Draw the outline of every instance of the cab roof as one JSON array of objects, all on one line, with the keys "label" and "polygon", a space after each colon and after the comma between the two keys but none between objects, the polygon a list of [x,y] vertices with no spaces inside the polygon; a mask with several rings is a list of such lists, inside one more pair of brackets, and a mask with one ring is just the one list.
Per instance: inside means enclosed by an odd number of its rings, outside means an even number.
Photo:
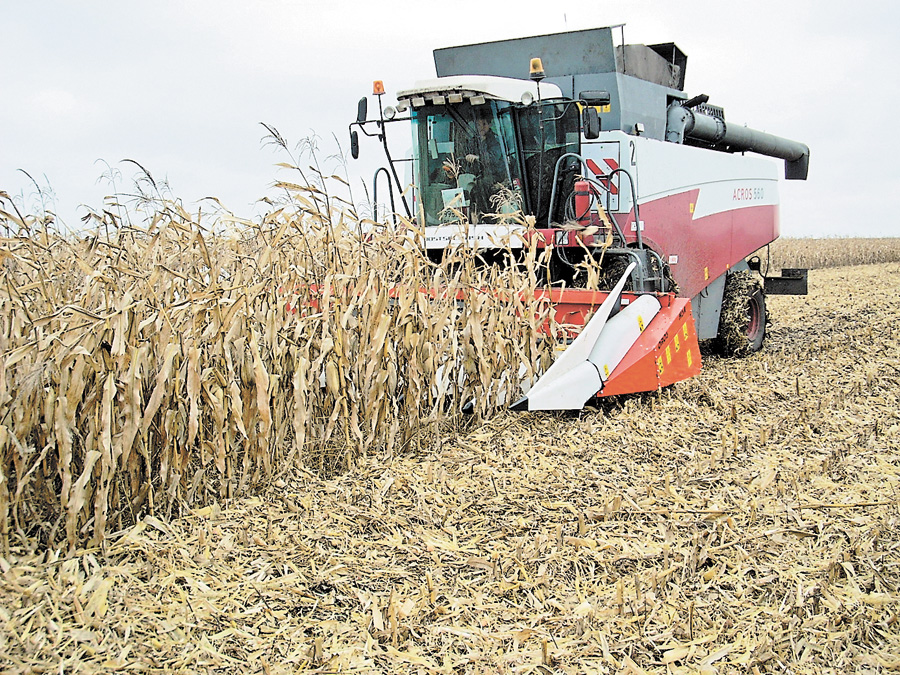
[{"label": "cab roof", "polygon": [[461,94],[463,98],[479,95],[492,99],[518,103],[529,103],[537,98],[539,92],[542,99],[562,98],[562,91],[557,85],[545,82],[539,83],[529,80],[495,76],[471,75],[459,75],[417,81],[413,88],[397,92],[397,100],[420,98],[434,99],[435,96],[447,96],[451,94]]}]

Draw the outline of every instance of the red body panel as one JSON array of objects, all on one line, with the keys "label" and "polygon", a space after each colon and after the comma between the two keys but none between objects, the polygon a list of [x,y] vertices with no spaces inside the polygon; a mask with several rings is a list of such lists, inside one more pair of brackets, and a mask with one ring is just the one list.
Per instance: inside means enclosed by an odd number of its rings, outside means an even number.
[{"label": "red body panel", "polygon": [[[640,217],[643,224],[642,234],[644,243],[655,250],[669,265],[682,297],[692,297],[743,259],[775,240],[779,235],[778,209],[776,205],[746,206],[695,218],[693,214],[700,192],[698,188],[646,202],[640,206]],[[583,235],[580,231],[551,228],[538,228],[525,233],[524,237],[529,244],[541,248],[551,244],[558,247],[578,247],[598,245],[605,240],[605,234]],[[630,245],[638,241],[633,212],[612,214]]]},{"label": "red body panel", "polygon": [[[657,295],[661,309],[610,376],[599,396],[608,396],[656,390],[698,374],[701,369],[701,358],[695,326],[689,299],[668,294]],[[587,316],[598,308],[608,293],[579,289],[545,291],[539,294],[553,304],[555,321],[564,324],[584,325]],[[623,300],[630,302],[638,296],[624,292]]]},{"label": "red body panel", "polygon": [[656,390],[698,374],[701,369],[701,357],[689,299],[660,296],[671,298],[670,302],[664,303],[660,311],[610,376],[599,396],[607,396]]},{"label": "red body panel", "polygon": [[[553,308],[555,322],[562,324],[570,324],[578,326],[583,326],[588,315],[593,313],[603,302],[608,296],[607,292],[582,289],[552,289],[536,291],[535,298],[546,299]],[[628,293],[623,293],[623,298],[630,300],[638,296]]]},{"label": "red body panel", "polygon": [[[699,193],[698,188],[641,204],[639,214],[644,225],[642,232],[644,242],[669,261],[672,274],[679,288],[679,295],[691,298],[737,263],[777,238],[779,233],[777,206],[769,205],[738,208],[694,219],[693,212]],[[632,230],[634,214],[613,214],[630,243],[637,241],[637,232]]]}]

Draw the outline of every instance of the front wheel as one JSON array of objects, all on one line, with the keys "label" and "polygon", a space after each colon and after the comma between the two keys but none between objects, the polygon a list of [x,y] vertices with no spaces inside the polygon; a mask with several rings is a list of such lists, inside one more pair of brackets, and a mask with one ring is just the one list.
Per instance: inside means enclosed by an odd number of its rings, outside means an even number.
[{"label": "front wheel", "polygon": [[716,351],[725,356],[743,356],[761,350],[765,336],[767,317],[764,292],[761,283],[748,271],[741,271],[729,275],[726,280],[718,333],[715,343]]}]

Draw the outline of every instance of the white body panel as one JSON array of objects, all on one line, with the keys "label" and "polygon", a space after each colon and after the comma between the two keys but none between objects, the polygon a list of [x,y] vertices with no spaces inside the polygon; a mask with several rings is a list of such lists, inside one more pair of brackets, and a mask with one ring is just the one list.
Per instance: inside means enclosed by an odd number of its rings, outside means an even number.
[{"label": "white body panel", "polygon": [[[492,76],[486,76],[464,75],[417,81],[413,88],[397,92],[397,99],[406,99],[429,94],[438,93],[445,95],[455,92],[475,92],[496,99],[516,103],[523,102],[523,94],[529,94],[532,100],[538,100],[538,84],[534,81]],[[557,85],[543,82],[539,86],[541,99],[562,98],[562,92]]]},{"label": "white body panel", "polygon": [[[608,172],[610,159],[630,173],[635,180],[639,204],[696,189],[701,190],[694,208],[694,219],[740,208],[778,204],[778,164],[767,158],[725,153],[679,144],[629,135],[619,131],[601,132],[599,140],[582,143],[582,153],[585,159],[593,160],[600,169]],[[620,177],[612,183],[617,188],[618,196],[611,204],[613,212],[628,212],[632,207],[630,189],[627,178]]]},{"label": "white body panel", "polygon": [[650,322],[662,308],[659,301],[655,296],[647,294],[637,298],[612,318],[608,320],[589,355],[588,360],[598,368],[602,381],[606,382],[627,352]]},{"label": "white body panel", "polygon": [[484,248],[504,248],[519,249],[523,247],[525,243],[524,235],[526,228],[520,225],[486,224],[447,224],[449,225],[430,226],[425,229],[425,249],[443,249],[463,245],[477,249]]}]

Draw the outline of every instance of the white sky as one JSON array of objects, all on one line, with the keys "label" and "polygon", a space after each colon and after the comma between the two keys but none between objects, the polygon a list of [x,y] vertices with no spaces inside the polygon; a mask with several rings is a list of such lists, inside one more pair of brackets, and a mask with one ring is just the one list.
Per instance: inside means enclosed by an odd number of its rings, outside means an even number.
[{"label": "white sky", "polygon": [[[373,79],[383,79],[389,93],[434,75],[432,48],[625,23],[626,43],[675,42],[688,56],[686,91],[691,95],[706,93],[726,110],[726,119],[808,144],[811,149],[809,181],[781,183],[782,233],[789,236],[900,236],[900,220],[894,208],[900,189],[900,131],[897,127],[900,6],[895,0],[756,0],[747,3],[724,0],[616,0],[539,2],[429,1],[187,0],[2,0],[0,104],[0,186],[28,208],[36,203],[36,190],[20,168],[54,193],[51,207],[70,228],[78,227],[84,204],[100,209],[112,186],[101,178],[109,164],[121,172],[120,191],[131,191],[135,168],[120,161],[126,157],[138,161],[194,211],[202,197],[215,196],[238,215],[252,216],[256,199],[272,193],[272,182],[290,176],[274,165],[288,158],[262,143],[264,121],[274,126],[293,144],[315,132],[323,162],[337,152],[334,134],[348,151],[347,126],[355,117],[357,98],[370,92]],[[362,142],[363,160],[348,167],[369,181],[381,149],[375,141]],[[395,155],[408,149],[408,139],[394,134]]]}]

